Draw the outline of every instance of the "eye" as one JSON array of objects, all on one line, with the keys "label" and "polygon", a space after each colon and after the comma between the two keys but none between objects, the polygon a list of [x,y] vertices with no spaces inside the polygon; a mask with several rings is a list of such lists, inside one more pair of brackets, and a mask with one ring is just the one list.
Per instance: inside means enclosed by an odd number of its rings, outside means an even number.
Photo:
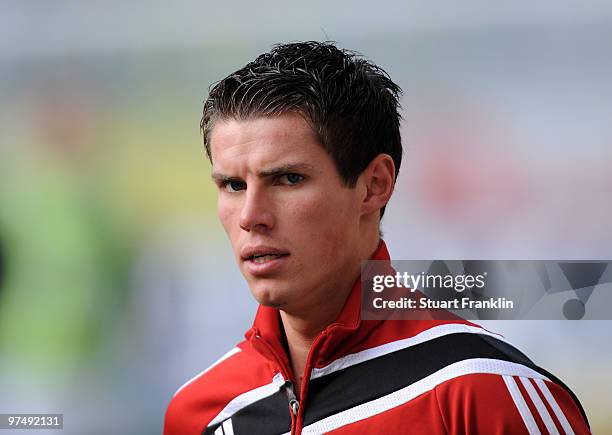
[{"label": "eye", "polygon": [[294,185],[299,183],[304,180],[304,176],[294,173],[288,173],[282,175],[278,178],[279,182],[279,184]]},{"label": "eye", "polygon": [[235,180],[231,180],[223,183],[222,188],[228,192],[235,192],[240,191],[246,189],[246,183],[242,181]]}]

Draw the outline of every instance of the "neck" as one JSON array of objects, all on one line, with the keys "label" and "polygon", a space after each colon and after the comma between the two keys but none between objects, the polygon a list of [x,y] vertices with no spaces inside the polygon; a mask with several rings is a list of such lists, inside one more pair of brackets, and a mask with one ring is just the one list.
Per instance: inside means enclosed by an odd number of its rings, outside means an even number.
[{"label": "neck", "polygon": [[[360,271],[360,259],[355,265],[355,269],[345,284],[338,291],[330,292],[324,301],[320,301],[316,306],[306,312],[297,313],[280,310],[280,315],[287,339],[289,355],[294,376],[294,381],[297,393],[301,390],[302,380],[309,352],[314,341],[323,330],[337,319],[352,289],[354,282],[358,279]],[[378,236],[363,252],[361,258],[371,258],[380,243]]]}]

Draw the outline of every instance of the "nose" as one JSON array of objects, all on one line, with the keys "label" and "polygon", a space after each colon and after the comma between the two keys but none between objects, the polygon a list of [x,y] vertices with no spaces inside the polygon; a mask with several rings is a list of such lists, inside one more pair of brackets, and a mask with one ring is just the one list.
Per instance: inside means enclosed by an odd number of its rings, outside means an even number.
[{"label": "nose", "polygon": [[239,221],[240,228],[248,232],[253,231],[267,231],[273,228],[274,224],[274,218],[269,198],[268,198],[264,189],[249,186],[246,191],[243,202]]}]

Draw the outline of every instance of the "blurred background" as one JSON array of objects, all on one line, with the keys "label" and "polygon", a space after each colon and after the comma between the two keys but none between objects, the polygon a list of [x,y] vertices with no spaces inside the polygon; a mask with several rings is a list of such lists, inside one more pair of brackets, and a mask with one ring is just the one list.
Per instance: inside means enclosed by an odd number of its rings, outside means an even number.
[{"label": "blurred background", "polygon": [[[608,1],[472,2],[379,1],[374,3],[309,1],[290,5],[278,0],[261,2],[63,1],[4,0],[0,12],[0,412],[64,412],[65,434],[160,434],[166,405],[177,388],[232,347],[250,326],[256,307],[235,265],[229,244],[216,217],[216,198],[199,131],[201,108],[208,86],[270,48],[273,43],[307,39],[333,40],[374,60],[404,89],[402,134],[406,152],[396,192],[386,214],[382,229],[394,259],[612,259],[612,4]],[[537,362],[564,380],[581,398],[595,433],[611,433],[612,321],[487,322],[490,329],[503,333]]]}]

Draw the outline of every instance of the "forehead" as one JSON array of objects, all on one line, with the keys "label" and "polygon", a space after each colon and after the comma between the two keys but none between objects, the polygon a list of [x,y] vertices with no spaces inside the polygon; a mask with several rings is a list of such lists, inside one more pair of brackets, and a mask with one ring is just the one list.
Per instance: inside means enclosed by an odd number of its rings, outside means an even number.
[{"label": "forehead", "polygon": [[211,151],[214,170],[222,171],[244,165],[258,167],[298,162],[319,166],[332,163],[331,158],[322,146],[318,137],[307,122],[299,114],[287,114],[277,117],[266,117],[243,120],[230,119],[218,121],[213,128],[211,135]]}]

